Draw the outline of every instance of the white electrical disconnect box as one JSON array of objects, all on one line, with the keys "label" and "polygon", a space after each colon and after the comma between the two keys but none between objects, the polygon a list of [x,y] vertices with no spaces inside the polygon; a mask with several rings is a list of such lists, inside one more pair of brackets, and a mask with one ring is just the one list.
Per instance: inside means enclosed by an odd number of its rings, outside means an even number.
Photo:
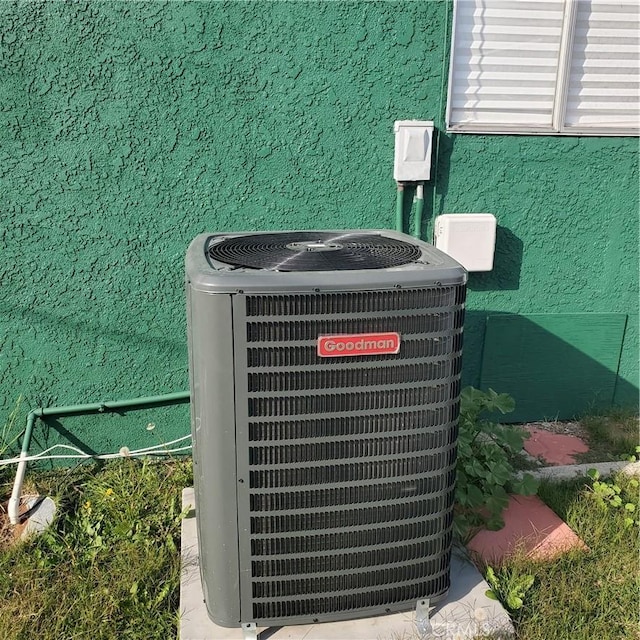
[{"label": "white electrical disconnect box", "polygon": [[397,182],[421,182],[430,180],[431,169],[432,142],[434,125],[433,121],[403,120],[394,123],[395,139],[394,178]]},{"label": "white electrical disconnect box", "polygon": [[494,215],[482,213],[484,214],[446,214],[436,217],[434,227],[434,242],[436,247],[451,256],[469,271],[474,272],[489,271],[493,270],[493,264],[497,223]]}]

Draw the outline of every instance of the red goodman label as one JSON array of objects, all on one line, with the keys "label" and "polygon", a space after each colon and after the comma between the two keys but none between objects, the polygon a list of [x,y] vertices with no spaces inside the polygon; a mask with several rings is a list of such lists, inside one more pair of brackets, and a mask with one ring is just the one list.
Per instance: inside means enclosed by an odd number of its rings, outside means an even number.
[{"label": "red goodman label", "polygon": [[319,357],[336,357],[370,355],[395,354],[399,352],[401,339],[400,334],[392,332],[383,333],[352,334],[330,335],[318,335],[317,352]]}]

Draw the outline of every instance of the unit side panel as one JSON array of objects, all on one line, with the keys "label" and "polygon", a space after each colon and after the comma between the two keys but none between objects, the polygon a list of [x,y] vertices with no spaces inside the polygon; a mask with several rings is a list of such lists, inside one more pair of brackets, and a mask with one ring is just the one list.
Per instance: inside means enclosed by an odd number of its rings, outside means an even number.
[{"label": "unit side panel", "polygon": [[234,406],[232,296],[225,294],[208,294],[187,287],[189,334],[189,344],[194,475],[197,509],[201,575],[207,608],[213,620],[222,626],[240,626],[236,476],[236,440]]}]

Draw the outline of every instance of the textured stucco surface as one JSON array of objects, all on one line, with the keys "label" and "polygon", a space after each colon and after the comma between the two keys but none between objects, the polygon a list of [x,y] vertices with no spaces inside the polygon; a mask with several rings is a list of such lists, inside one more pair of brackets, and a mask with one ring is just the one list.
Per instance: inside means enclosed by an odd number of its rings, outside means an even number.
[{"label": "textured stucco surface", "polygon": [[495,272],[471,275],[470,309],[483,311],[477,315],[471,312],[466,329],[466,366],[469,373],[479,367],[485,314],[490,311],[519,314],[534,313],[615,312],[628,314],[619,372],[621,377],[616,399],[620,404],[637,405],[638,344],[638,146],[635,138],[494,137],[458,136],[454,141],[451,156],[451,172],[444,206],[447,211],[489,211],[509,230],[498,241]]},{"label": "textured stucco surface", "polygon": [[[394,119],[431,118],[442,124],[447,51],[445,2],[341,3],[96,2],[76,3],[0,3],[0,179],[1,183],[0,410],[6,414],[21,393],[27,406],[95,401],[187,389],[187,368],[183,292],[183,255],[192,237],[205,230],[387,227],[393,224],[395,188],[392,178]],[[468,382],[477,382],[485,313],[618,311],[630,314],[620,371],[623,377],[637,386],[637,328],[638,166],[637,140],[533,137],[445,136],[439,146],[434,212],[492,212],[504,228],[499,237],[497,271],[471,278],[465,373]],[[185,407],[152,414],[159,430],[147,433],[142,417],[83,419],[68,425],[82,442],[95,447],[148,444],[150,437],[179,436],[189,428]],[[427,238],[433,214],[428,204],[424,231]]]}]

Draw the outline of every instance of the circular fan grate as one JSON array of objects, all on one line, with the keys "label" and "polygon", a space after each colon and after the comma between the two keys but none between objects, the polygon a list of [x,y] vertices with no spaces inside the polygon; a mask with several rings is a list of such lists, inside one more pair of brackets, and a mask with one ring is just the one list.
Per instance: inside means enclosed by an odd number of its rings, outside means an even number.
[{"label": "circular fan grate", "polygon": [[421,252],[418,247],[403,241],[372,233],[349,233],[341,234],[326,232],[290,232],[282,233],[251,235],[229,238],[209,245],[208,254],[210,258],[237,267],[293,272],[298,271],[320,271],[343,270],[379,269],[404,265],[420,258]]}]

